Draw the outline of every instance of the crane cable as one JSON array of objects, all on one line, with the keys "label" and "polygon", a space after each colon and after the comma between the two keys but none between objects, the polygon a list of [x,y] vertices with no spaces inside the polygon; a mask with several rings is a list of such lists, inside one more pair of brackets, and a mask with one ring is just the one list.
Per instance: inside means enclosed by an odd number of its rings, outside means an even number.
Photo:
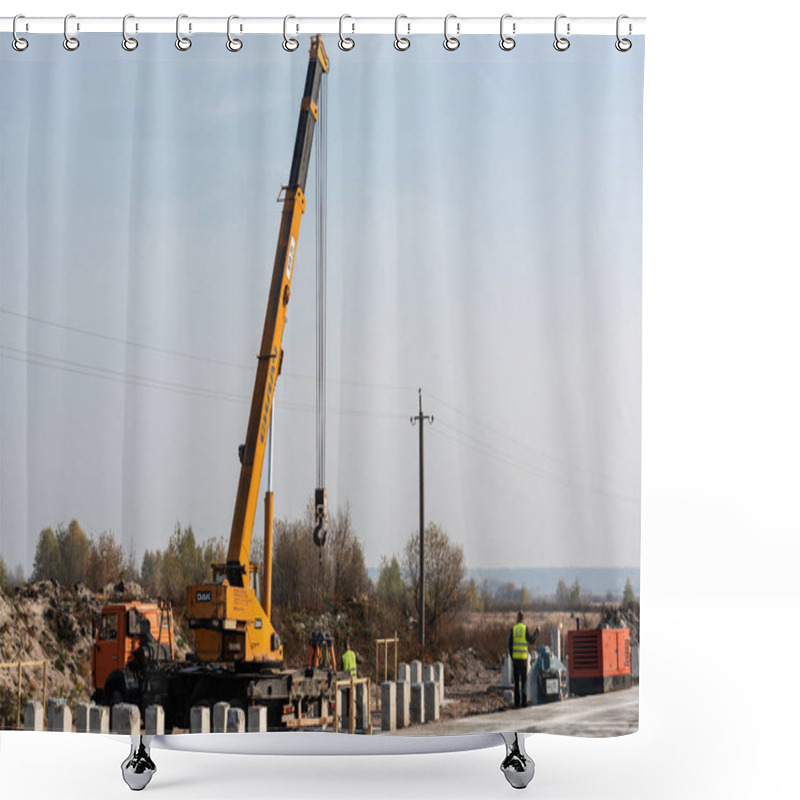
[{"label": "crane cable", "polygon": [[326,396],[326,285],[327,191],[327,82],[323,80],[320,86],[317,127],[316,156],[316,362],[316,477],[314,542],[320,547],[320,570],[322,566],[322,546],[325,542],[327,532],[325,528],[326,514],[325,491]]}]

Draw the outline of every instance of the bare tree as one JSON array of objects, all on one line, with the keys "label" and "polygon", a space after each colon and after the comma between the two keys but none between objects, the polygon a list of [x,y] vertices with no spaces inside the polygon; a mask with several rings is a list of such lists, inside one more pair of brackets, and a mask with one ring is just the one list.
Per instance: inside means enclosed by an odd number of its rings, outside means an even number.
[{"label": "bare tree", "polygon": [[[429,523],[425,530],[425,598],[426,624],[436,631],[441,620],[464,609],[469,599],[469,592],[466,580],[466,566],[462,547],[452,542],[442,529],[434,523]],[[404,576],[417,608],[419,595],[419,533],[411,535],[406,543],[403,559],[403,568]]]},{"label": "bare tree", "polygon": [[273,546],[273,600],[278,606],[298,608],[318,608],[327,600],[343,601],[362,595],[369,587],[362,546],[353,529],[349,505],[330,514],[326,543],[320,549],[313,542],[313,506],[309,506],[303,521],[276,520],[275,524]]}]

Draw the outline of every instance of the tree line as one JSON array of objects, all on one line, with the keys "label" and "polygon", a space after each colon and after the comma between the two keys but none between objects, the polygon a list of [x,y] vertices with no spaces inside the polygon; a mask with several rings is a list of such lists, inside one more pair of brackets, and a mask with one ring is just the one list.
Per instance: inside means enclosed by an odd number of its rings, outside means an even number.
[{"label": "tree line", "polygon": [[[410,534],[400,554],[382,557],[376,581],[371,580],[366,569],[363,546],[354,529],[348,504],[330,514],[326,544],[321,549],[313,543],[313,506],[310,502],[303,517],[297,520],[275,520],[273,542],[273,606],[284,609],[322,610],[326,603],[365,599],[375,601],[399,627],[418,624],[419,594],[419,532]],[[176,524],[165,549],[146,549],[139,565],[109,531],[89,537],[75,519],[68,524],[42,530],[38,539],[31,578],[35,581],[51,579],[70,586],[80,581],[93,591],[101,591],[110,581],[131,580],[140,583],[148,596],[169,598],[178,607],[185,605],[187,587],[212,580],[212,565],[226,562],[228,546],[222,538],[197,539],[191,525]],[[425,599],[426,627],[434,637],[440,626],[465,611],[509,611],[532,606],[532,599],[527,589],[508,582],[492,588],[485,580],[481,586],[468,577],[463,549],[437,524],[429,523],[425,531]],[[557,608],[579,610],[589,598],[583,596],[577,579],[569,586],[561,579],[553,599]],[[6,589],[24,579],[22,575],[9,576],[5,563],[0,558],[0,588]],[[250,561],[263,569],[263,537],[254,536]],[[631,580],[627,580],[621,604],[629,606],[636,602]],[[255,582],[260,596],[261,580]]]}]

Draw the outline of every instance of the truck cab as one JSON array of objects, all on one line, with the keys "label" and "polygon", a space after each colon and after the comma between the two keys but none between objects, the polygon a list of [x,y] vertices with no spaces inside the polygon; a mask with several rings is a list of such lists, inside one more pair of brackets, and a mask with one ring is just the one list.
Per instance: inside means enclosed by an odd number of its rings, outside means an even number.
[{"label": "truck cab", "polygon": [[166,660],[174,660],[174,635],[171,608],[165,603],[150,603],[129,602],[111,604],[104,607],[96,626],[96,633],[91,659],[93,698],[111,704],[125,701],[135,684],[134,678],[131,674],[137,655],[147,652],[150,657]]}]

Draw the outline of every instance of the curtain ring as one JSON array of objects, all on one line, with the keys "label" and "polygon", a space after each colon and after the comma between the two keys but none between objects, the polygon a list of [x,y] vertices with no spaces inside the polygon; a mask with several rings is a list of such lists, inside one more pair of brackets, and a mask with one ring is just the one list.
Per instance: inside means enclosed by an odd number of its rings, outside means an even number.
[{"label": "curtain ring", "polygon": [[[457,36],[449,36],[448,31],[448,23],[450,19],[457,19],[456,14],[449,14],[445,17],[444,24],[444,39],[443,46],[449,51],[456,51],[460,45],[460,42]],[[457,35],[460,30],[460,23],[457,23],[456,30]]]},{"label": "curtain ring", "polygon": [[[567,19],[567,15],[560,14],[555,17],[554,28],[554,34],[555,38],[554,45],[555,49],[561,52],[566,51],[570,46],[570,41],[565,37],[559,36],[558,25],[560,19]],[[567,24],[567,35],[569,35],[571,26],[569,22]]]},{"label": "curtain ring", "polygon": [[227,38],[226,47],[231,52],[237,52],[242,49],[243,45],[242,40],[232,36],[231,29],[231,21],[240,18],[236,15],[232,15],[228,17],[227,26]]},{"label": "curtain ring", "polygon": [[188,18],[188,14],[179,14],[176,19],[176,40],[175,44],[176,48],[182,51],[188,50],[192,45],[191,40],[187,37],[182,36],[180,30],[180,23],[182,19]]},{"label": "curtain ring", "polygon": [[[618,51],[622,52],[626,52],[631,49],[632,43],[629,39],[620,37],[620,24],[623,19],[629,19],[628,15],[621,15],[617,18],[616,25],[616,39],[615,46]],[[632,31],[632,27],[629,22],[629,35]]]},{"label": "curtain ring", "polygon": [[123,17],[122,26],[122,41],[121,46],[128,52],[134,51],[138,46],[138,39],[127,36],[127,21],[134,18],[133,14],[128,14]]},{"label": "curtain ring", "polygon": [[298,49],[299,43],[297,39],[288,37],[288,21],[296,18],[292,15],[288,15],[284,18],[283,33],[284,40],[282,44],[285,51],[292,52]]},{"label": "curtain ring", "polygon": [[[345,19],[353,19],[348,13],[340,17],[339,22],[339,40],[338,45],[341,50],[346,51],[351,51],[354,47],[355,43],[353,38],[343,36],[343,24]],[[354,31],[355,27],[354,23],[351,23],[352,27],[352,31]]]},{"label": "curtain ring", "polygon": [[[500,23],[500,40],[499,45],[502,50],[507,51],[514,49],[516,42],[514,38],[510,36],[506,36],[504,33],[504,24],[506,19],[512,19],[512,14],[505,14],[501,16]],[[512,23],[512,33],[515,33],[515,23]]]},{"label": "curtain ring", "polygon": [[[68,36],[68,23],[70,19],[76,18],[76,14],[66,14],[64,21],[64,39],[63,46],[66,50],[71,51],[77,50],[80,44],[79,40],[75,37]],[[77,30],[79,30],[78,26]]]},{"label": "curtain ring", "polygon": [[17,20],[25,18],[24,15],[18,14],[13,18],[12,27],[13,40],[12,41],[12,46],[14,50],[21,52],[27,49],[29,42],[24,38],[18,36],[17,29]]},{"label": "curtain ring", "polygon": [[[398,15],[395,19],[395,38],[394,47],[399,51],[404,51],[408,49],[411,43],[409,38],[399,36],[399,23],[400,19],[407,19],[407,15]],[[410,33],[410,24],[407,22],[408,33]]]}]

